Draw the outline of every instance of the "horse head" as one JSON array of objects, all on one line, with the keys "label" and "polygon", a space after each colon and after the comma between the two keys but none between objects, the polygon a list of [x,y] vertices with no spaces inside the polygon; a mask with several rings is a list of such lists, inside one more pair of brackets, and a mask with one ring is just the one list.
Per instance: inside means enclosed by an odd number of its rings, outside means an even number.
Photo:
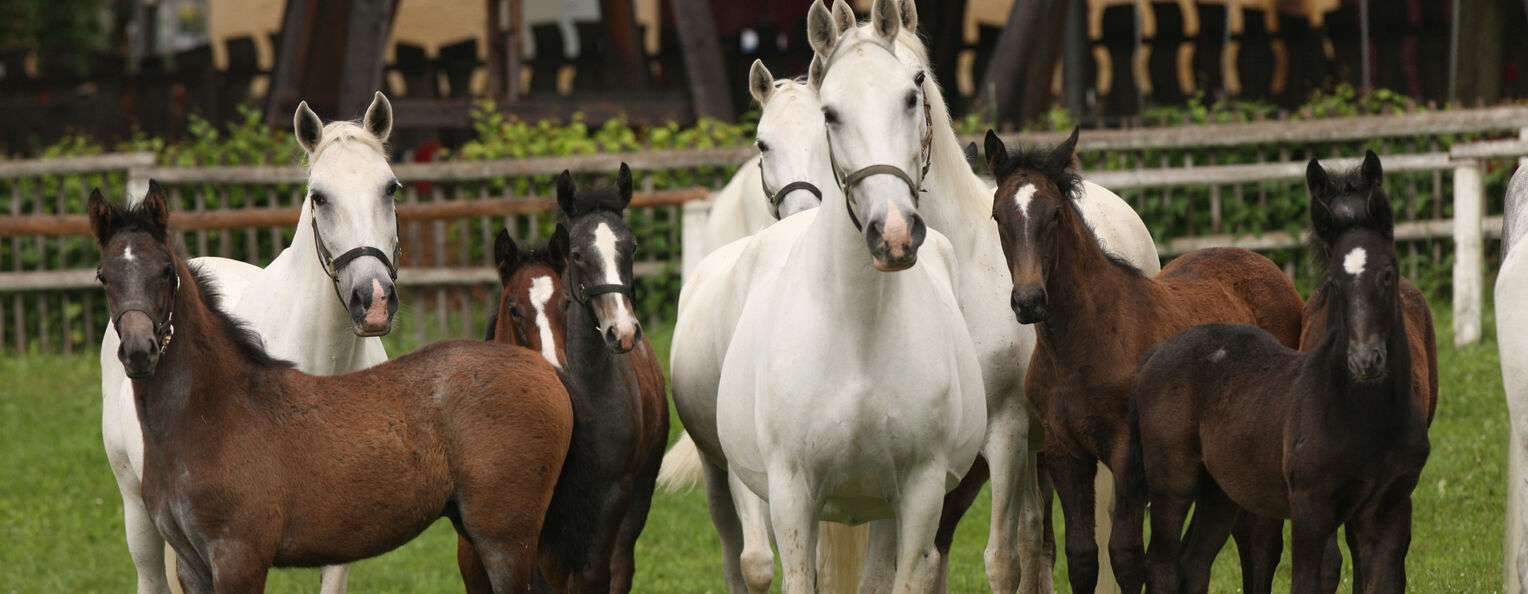
[{"label": "horse head", "polygon": [[569,299],[560,273],[567,265],[553,254],[567,254],[568,235],[566,228],[559,226],[548,245],[540,249],[524,250],[512,239],[507,229],[501,229],[496,239],[494,251],[497,270],[502,283],[501,297],[494,336],[503,342],[523,346],[536,351],[556,367],[566,367],[566,318]]},{"label": "horse head", "polygon": [[549,246],[553,259],[567,262],[563,277],[572,297],[580,307],[590,308],[607,347],[615,353],[630,352],[641,339],[641,328],[634,311],[632,266],[637,243],[635,235],[623,219],[623,213],[632,198],[632,176],[628,166],[622,162],[615,187],[590,189],[578,187],[567,170],[557,179],[557,200],[566,220],[566,242],[554,242]]},{"label": "horse head", "polygon": [[1334,178],[1314,158],[1307,167],[1307,184],[1312,197],[1311,218],[1313,239],[1327,258],[1328,272],[1328,336],[1346,334],[1347,370],[1358,381],[1375,381],[1386,376],[1388,351],[1393,335],[1405,332],[1400,325],[1400,302],[1398,260],[1394,242],[1394,219],[1392,207],[1382,185],[1382,171],[1379,158],[1369,150],[1362,164],[1354,171]]},{"label": "horse head", "polygon": [[325,126],[304,101],[293,116],[296,138],[308,155],[309,171],[308,190],[299,227],[310,226],[320,266],[330,278],[340,302],[349,312],[356,335],[377,336],[388,334],[398,307],[394,284],[400,252],[394,198],[401,185],[390,168],[384,146],[392,126],[392,111],[388,100],[379,91],[360,124],[352,122],[332,122]]},{"label": "horse head", "polygon": [[869,30],[845,25],[820,3],[814,3],[808,17],[810,42],[822,63],[819,97],[827,130],[829,158],[844,194],[849,216],[863,236],[876,269],[895,272],[913,266],[927,229],[917,207],[931,157],[932,125],[924,85],[928,77],[923,67],[904,63],[897,55],[896,39],[904,26],[898,0],[875,0]]},{"label": "horse head", "polygon": [[91,228],[103,253],[96,278],[105,288],[109,314],[121,341],[117,355],[129,378],[143,378],[152,375],[173,334],[174,301],[180,287],[180,277],[167,234],[168,208],[163,189],[152,180],[146,197],[134,207],[123,208],[106,199],[98,188],[93,190],[87,208]]},{"label": "horse head", "polygon": [[987,163],[998,180],[991,213],[998,226],[1002,246],[1014,283],[1010,304],[1020,322],[1026,324],[1042,322],[1048,317],[1047,279],[1057,265],[1059,236],[1085,222],[1073,202],[1082,194],[1081,178],[1073,171],[1079,130],[1075,128],[1070,137],[1055,147],[1039,147],[1009,152],[994,131],[989,130],[985,139]]},{"label": "horse head", "polygon": [[[826,137],[821,133],[825,124],[816,90],[807,83],[785,79],[776,80],[761,61],[756,60],[750,69],[749,84],[751,94],[761,105],[762,112],[757,126],[756,145],[760,152],[760,180],[771,211],[778,218],[784,218],[796,213],[818,207],[822,201],[823,187],[837,188],[827,156],[828,148]],[[820,60],[813,58],[814,69],[820,71]]]}]

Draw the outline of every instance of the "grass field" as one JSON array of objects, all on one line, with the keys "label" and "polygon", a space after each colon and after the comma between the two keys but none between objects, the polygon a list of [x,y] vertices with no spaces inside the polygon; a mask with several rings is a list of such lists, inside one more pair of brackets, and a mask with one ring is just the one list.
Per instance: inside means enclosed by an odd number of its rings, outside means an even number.
[{"label": "grass field", "polygon": [[[124,543],[121,502],[101,446],[98,361],[94,356],[0,358],[0,571],[0,592],[124,592],[134,588],[134,571]],[[1474,347],[1454,349],[1447,305],[1436,308],[1442,385],[1437,419],[1432,428],[1432,456],[1414,495],[1414,538],[1408,561],[1410,592],[1491,592],[1500,588],[1505,455],[1508,427],[1492,319],[1486,318],[1486,340]],[[642,592],[722,592],[719,545],[706,513],[703,494],[699,491],[657,497],[640,545],[635,590]],[[454,561],[455,537],[443,521],[416,540],[395,552],[354,565],[350,584],[354,592],[461,592]],[[985,494],[966,516],[951,555],[951,592],[985,592],[981,562],[989,510]],[[317,570],[273,571],[268,590],[275,592],[314,592],[317,585]],[[1212,592],[1235,592],[1240,586],[1234,551],[1226,550],[1217,562]],[[1288,591],[1290,557],[1286,551],[1275,588]],[[1067,591],[1064,563],[1057,563],[1056,590]],[[654,336],[658,352],[667,355],[667,336],[660,330]],[[389,350],[396,354],[413,345],[394,343]]]}]

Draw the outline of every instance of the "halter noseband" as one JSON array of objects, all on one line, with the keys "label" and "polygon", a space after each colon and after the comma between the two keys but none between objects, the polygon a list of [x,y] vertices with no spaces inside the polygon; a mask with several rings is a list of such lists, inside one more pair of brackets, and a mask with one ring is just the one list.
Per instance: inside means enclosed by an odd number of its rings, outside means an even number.
[{"label": "halter noseband", "polygon": [[576,265],[569,265],[566,271],[567,285],[571,290],[573,298],[581,304],[588,305],[591,299],[601,295],[615,293],[625,295],[634,302],[633,290],[630,286],[623,284],[608,284],[586,285],[583,281]]},{"label": "halter noseband", "polygon": [[381,261],[387,269],[391,280],[397,281],[397,269],[396,262],[401,255],[401,245],[396,239],[391,260],[381,249],[370,246],[360,246],[347,251],[336,257],[332,256],[321,235],[317,220],[316,206],[314,206],[311,218],[311,223],[316,251],[321,267],[330,279],[336,295],[342,305],[346,305],[346,301],[341,292],[338,275],[344,266],[357,259],[366,256],[374,257]]},{"label": "halter noseband", "polygon": [[[903,169],[889,164],[876,164],[867,166],[842,176],[832,149],[831,133],[826,135],[829,148],[829,157],[835,177],[845,196],[845,208],[857,231],[863,232],[863,225],[854,211],[853,186],[867,177],[880,174],[893,175],[907,184],[911,192],[914,208],[918,208],[922,191],[921,184],[931,166],[931,149],[933,129],[931,115],[931,106],[926,93],[923,93],[923,112],[925,120],[925,134],[920,147],[923,163],[917,182]],[[843,46],[839,46],[824,64],[822,77],[826,76],[827,71],[831,66],[837,53]],[[877,43],[870,44],[882,49],[895,56],[895,52],[890,48]]]},{"label": "halter noseband", "polygon": [[154,325],[155,341],[159,346],[158,353],[162,357],[172,340],[174,332],[173,320],[174,306],[180,285],[180,280],[178,272],[174,276],[174,283],[167,307],[165,317],[161,322],[150,310],[150,305],[142,301],[136,300],[129,301],[120,308],[112,319],[112,323],[120,338],[121,328],[120,319],[127,313],[136,311],[145,314]]},{"label": "halter noseband", "polygon": [[761,156],[758,162],[760,183],[772,216],[777,220],[781,218],[779,210],[781,201],[790,192],[798,190],[806,190],[815,196],[820,203],[822,199],[822,194],[820,189],[812,183],[805,181],[793,181],[784,186],[777,192],[771,192],[764,178],[764,170]]}]

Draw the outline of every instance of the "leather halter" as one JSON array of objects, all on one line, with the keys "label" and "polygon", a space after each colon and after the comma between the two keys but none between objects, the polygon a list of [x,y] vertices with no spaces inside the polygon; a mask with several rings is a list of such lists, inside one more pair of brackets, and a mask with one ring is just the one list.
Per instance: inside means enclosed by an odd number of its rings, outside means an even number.
[{"label": "leather halter", "polygon": [[[857,231],[863,232],[863,225],[854,210],[853,186],[864,179],[874,175],[893,175],[907,184],[911,192],[914,208],[918,208],[922,191],[921,184],[931,166],[931,147],[933,136],[931,109],[927,93],[923,93],[923,111],[925,122],[925,134],[920,147],[923,163],[917,182],[903,169],[890,164],[873,164],[854,171],[842,176],[832,149],[831,133],[826,135],[829,148],[829,157],[834,174],[845,197],[845,208]],[[839,46],[824,64],[823,71],[824,77],[833,63],[837,53],[843,46]],[[895,52],[890,48],[880,44],[871,42],[874,47],[878,47],[895,56]]]},{"label": "leather halter", "polygon": [[172,340],[174,332],[173,319],[174,307],[180,284],[180,278],[178,272],[173,276],[175,281],[166,308],[167,313],[162,321],[151,311],[151,304],[138,300],[129,301],[123,304],[112,318],[112,323],[120,338],[121,329],[120,318],[127,313],[136,311],[145,314],[154,325],[155,341],[159,346],[158,354],[162,356],[165,352]]},{"label": "leather halter", "polygon": [[761,156],[758,162],[760,183],[772,216],[777,220],[781,218],[779,210],[781,201],[790,192],[798,190],[806,190],[815,196],[820,203],[822,199],[822,194],[820,189],[812,183],[805,181],[794,181],[785,185],[777,192],[771,192],[764,178],[764,170]]},{"label": "leather halter", "polygon": [[359,258],[367,256],[375,257],[382,262],[387,269],[391,280],[397,281],[397,269],[396,262],[401,255],[401,245],[396,238],[396,219],[395,223],[395,242],[392,258],[379,249],[371,246],[360,246],[347,251],[336,257],[332,255],[321,235],[317,220],[316,205],[312,208],[311,224],[316,252],[322,269],[330,279],[336,295],[341,304],[349,307],[341,292],[338,275],[344,266]]},{"label": "leather halter", "polygon": [[625,295],[635,304],[635,300],[631,286],[623,284],[606,284],[586,285],[578,271],[578,266],[569,264],[566,271],[566,284],[571,290],[573,298],[581,304],[588,306],[591,298],[606,294],[615,293]]}]

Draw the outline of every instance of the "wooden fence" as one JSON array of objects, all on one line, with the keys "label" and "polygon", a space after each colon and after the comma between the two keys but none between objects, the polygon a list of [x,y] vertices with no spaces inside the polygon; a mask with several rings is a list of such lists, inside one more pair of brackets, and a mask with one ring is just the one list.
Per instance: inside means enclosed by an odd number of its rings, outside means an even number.
[{"label": "wooden fence", "polygon": [[[1301,273],[1298,231],[1305,217],[1304,166],[1310,156],[1344,156],[1331,164],[1350,167],[1366,145],[1382,153],[1391,197],[1401,205],[1397,234],[1410,277],[1439,277],[1447,267],[1454,300],[1457,341],[1478,340],[1489,243],[1499,235],[1502,188],[1516,156],[1528,155],[1528,143],[1512,140],[1528,125],[1528,108],[1503,108],[1303,122],[1269,122],[1085,133],[1079,149],[1085,176],[1129,199],[1153,228],[1165,256],[1211,245],[1237,245],[1273,254],[1292,275]],[[519,241],[533,242],[549,230],[550,178],[565,168],[584,176],[609,175],[624,161],[637,173],[638,196],[629,219],[642,241],[637,268],[640,294],[648,294],[647,316],[661,316],[674,305],[681,269],[699,258],[699,232],[709,208],[707,198],[754,149],[742,147],[553,158],[395,165],[394,172],[405,185],[397,206],[402,244],[400,329],[420,339],[443,336],[481,336],[485,317],[496,308],[498,280],[492,270],[492,238],[500,227],[508,227]],[[304,193],[305,171],[299,167],[157,167],[153,154],[119,154],[70,159],[0,162],[0,352],[90,350],[105,326],[104,305],[92,278],[97,256],[82,213],[90,186],[141,195],[149,178],[162,183],[170,193],[178,238],[193,256],[223,256],[264,265],[286,246]],[[1038,143],[1056,142],[1059,134],[1034,134],[1005,140]]]}]

